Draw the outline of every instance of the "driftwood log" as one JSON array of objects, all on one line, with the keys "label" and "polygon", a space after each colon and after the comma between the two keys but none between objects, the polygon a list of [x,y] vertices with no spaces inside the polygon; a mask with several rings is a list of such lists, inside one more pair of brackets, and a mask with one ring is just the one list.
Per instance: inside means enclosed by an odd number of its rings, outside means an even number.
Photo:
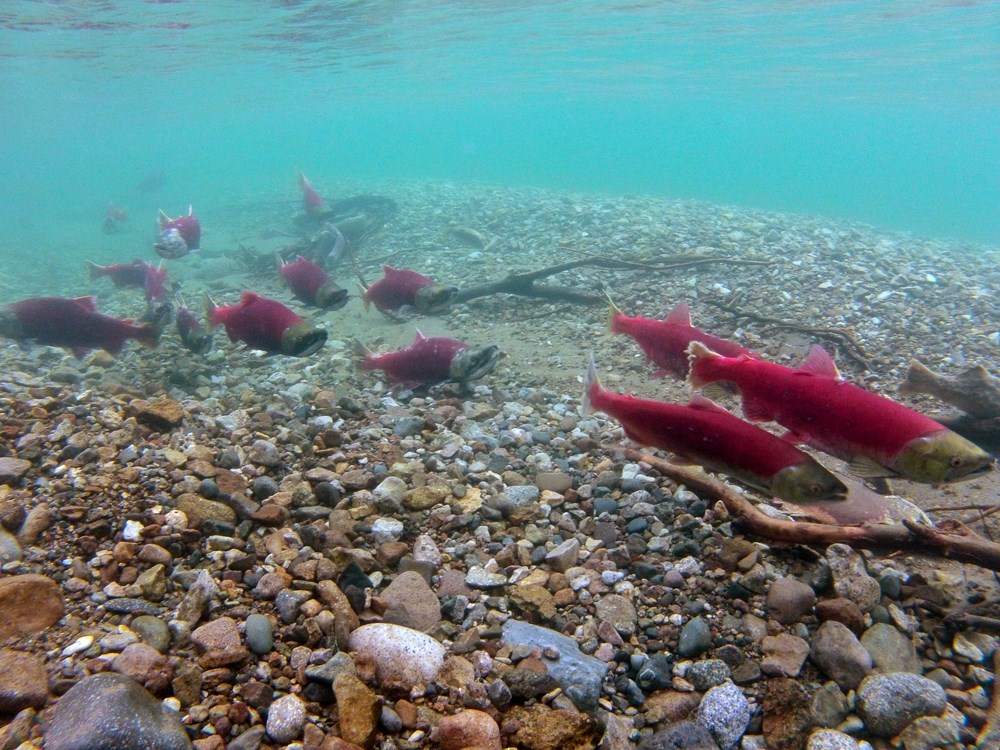
[{"label": "driftwood log", "polygon": [[566,286],[540,285],[535,282],[562,272],[584,267],[601,268],[615,270],[633,270],[665,272],[715,263],[724,263],[730,265],[764,265],[772,263],[766,260],[749,260],[712,256],[694,256],[688,257],[672,258],[663,262],[651,262],[641,263],[601,257],[587,257],[547,267],[532,272],[508,274],[504,279],[460,289],[453,299],[453,303],[460,303],[496,294],[506,294],[587,305],[606,304],[606,296],[602,293],[593,293]]},{"label": "driftwood log", "polygon": [[826,546],[835,543],[843,543],[853,547],[887,551],[896,551],[941,557],[976,565],[992,571],[1000,571],[1000,545],[983,538],[962,525],[953,523],[939,527],[931,527],[906,521],[901,524],[875,524],[848,526],[780,520],[767,516],[746,499],[711,477],[691,468],[678,466],[658,457],[633,449],[625,449],[624,453],[630,460],[645,462],[666,476],[705,496],[722,502],[730,514],[751,533],[773,541],[782,543]]}]

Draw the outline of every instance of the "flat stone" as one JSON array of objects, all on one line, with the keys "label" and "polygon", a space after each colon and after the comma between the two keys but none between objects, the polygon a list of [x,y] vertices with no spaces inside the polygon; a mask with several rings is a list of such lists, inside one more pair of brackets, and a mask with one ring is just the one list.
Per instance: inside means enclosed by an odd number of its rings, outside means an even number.
[{"label": "flat stone", "polygon": [[185,409],[181,404],[167,397],[162,397],[150,402],[141,402],[136,413],[136,420],[155,430],[162,432],[168,431],[180,426],[185,416]]},{"label": "flat stone", "polygon": [[245,636],[248,647],[254,654],[262,655],[269,653],[273,647],[273,630],[270,618],[262,614],[255,613],[248,616],[245,623]]},{"label": "flat stone", "polygon": [[871,654],[874,668],[879,671],[888,673],[893,672],[904,672],[921,673],[921,666],[912,640],[892,625],[885,623],[877,623],[862,634],[860,641],[862,646]]},{"label": "flat stone", "polygon": [[455,714],[443,717],[438,724],[437,740],[442,750],[462,750],[466,748],[477,748],[481,750],[502,750],[502,746],[500,729],[493,717],[483,711],[475,710],[464,710]]},{"label": "flat stone", "polygon": [[609,594],[598,600],[596,606],[596,614],[599,619],[609,623],[625,639],[629,638],[636,633],[637,619],[637,613],[634,604],[626,597],[616,594]]},{"label": "flat stone", "polygon": [[31,461],[8,456],[0,457],[0,484],[12,485],[18,483],[23,475],[30,469],[32,465]]},{"label": "flat stone", "polygon": [[[583,654],[575,640],[549,629],[511,618],[504,623],[502,630],[502,642],[513,646],[522,645],[541,648],[543,652],[542,660],[549,675],[558,682],[572,702],[581,710],[586,711],[596,708],[603,680],[609,668],[607,664],[594,657]],[[546,648],[558,651],[558,659],[547,658],[544,654]]]},{"label": "flat stone", "polygon": [[767,595],[767,609],[769,616],[783,624],[791,624],[799,621],[801,617],[811,611],[816,602],[816,594],[810,586],[794,578],[781,578],[774,581],[769,588]]},{"label": "flat stone", "polygon": [[798,676],[805,661],[810,654],[810,644],[803,639],[787,633],[783,633],[776,636],[768,636],[763,639],[761,646],[764,657],[760,664],[761,670],[765,675],[774,676],[794,677]]},{"label": "flat stone", "polygon": [[36,573],[0,578],[0,641],[13,637],[36,635],[55,623],[63,616],[65,610],[60,587],[51,579]]},{"label": "flat stone", "polygon": [[213,668],[239,662],[249,658],[249,651],[241,642],[237,622],[231,617],[220,617],[197,628],[191,634],[191,640],[203,652],[199,662],[204,668]]},{"label": "flat stone", "polygon": [[407,491],[404,496],[403,505],[407,510],[426,510],[440,504],[449,502],[453,496],[450,488],[438,485],[429,485],[414,488]]},{"label": "flat stone", "polygon": [[524,750],[592,750],[598,745],[602,734],[600,726],[596,720],[585,714],[567,710],[553,709],[541,704],[536,704],[530,707],[514,706],[505,715],[505,720],[509,720],[516,729],[506,743]]},{"label": "flat stone", "polygon": [[678,722],[687,719],[695,709],[699,706],[701,698],[697,693],[668,690],[654,693],[648,696],[645,701],[644,706],[647,723],[653,724]]},{"label": "flat stone", "polygon": [[3,678],[0,682],[0,714],[14,714],[26,708],[40,708],[45,705],[48,694],[48,683],[44,659],[36,655],[18,651],[4,649],[0,651],[0,674]]},{"label": "flat stone", "polygon": [[133,619],[130,626],[139,634],[144,642],[164,654],[170,646],[171,636],[167,624],[160,618],[149,615],[139,615]]},{"label": "flat stone", "polygon": [[545,562],[554,570],[558,572],[565,572],[570,568],[575,566],[579,560],[580,544],[576,538],[570,538],[560,544],[545,555]]},{"label": "flat stone", "polygon": [[446,650],[438,641],[419,631],[390,623],[374,623],[359,627],[351,633],[347,645],[357,658],[365,659],[374,664],[377,682],[382,686],[398,687],[406,692],[418,684],[432,684],[443,666]]},{"label": "flat stone", "polygon": [[182,511],[187,516],[190,528],[199,528],[207,521],[214,521],[226,524],[233,525],[238,521],[235,511],[229,506],[221,502],[207,499],[193,493],[184,493],[177,498],[175,504],[176,509]]},{"label": "flat stone", "polygon": [[384,618],[390,622],[426,632],[434,628],[441,619],[441,609],[439,599],[422,576],[416,572],[408,571],[398,575],[383,592],[382,597],[389,606]]},{"label": "flat stone", "polygon": [[669,725],[642,740],[639,744],[637,750],[718,750],[719,747],[710,731],[702,725],[691,721],[681,721]]},{"label": "flat stone", "polygon": [[366,748],[372,741],[378,728],[378,722],[381,711],[379,696],[354,674],[347,672],[341,672],[332,683],[337,705],[340,738]]},{"label": "flat stone", "polygon": [[573,487],[574,480],[572,476],[563,472],[541,472],[534,477],[536,485],[540,491],[550,491],[562,494]]},{"label": "flat stone", "polygon": [[814,635],[811,644],[811,658],[827,676],[834,680],[841,689],[848,690],[856,688],[861,681],[872,669],[872,661],[871,656],[854,635],[846,626],[839,622],[831,620],[823,623]]},{"label": "flat stone", "polygon": [[864,613],[869,612],[879,603],[881,596],[881,588],[877,580],[871,577],[867,572],[863,556],[856,550],[845,544],[837,544],[829,545],[826,551],[826,556],[834,581],[834,589],[838,595],[855,602]]},{"label": "flat stone", "polygon": [[508,580],[506,576],[501,573],[494,573],[486,571],[482,566],[473,566],[468,571],[465,578],[465,583],[472,588],[481,589],[491,589],[503,587],[507,584]]},{"label": "flat stone", "polygon": [[146,748],[161,750],[191,750],[192,746],[178,714],[165,706],[134,680],[123,675],[107,672],[83,678],[57,702],[45,734],[45,750],[140,750]]},{"label": "flat stone", "polygon": [[832,729],[821,729],[815,731],[810,735],[806,746],[806,750],[858,750],[859,746],[857,742],[851,736]]},{"label": "flat stone", "polygon": [[[960,725],[956,720],[949,718],[926,717],[916,719],[900,732],[899,739],[901,739],[906,750],[937,750],[941,748],[957,746],[960,740]],[[979,748],[986,748],[987,744],[980,744]]]},{"label": "flat stone", "polygon": [[154,647],[141,643],[133,643],[125,648],[112,662],[112,669],[133,679],[154,694],[164,691],[174,677],[174,671],[168,658]]}]

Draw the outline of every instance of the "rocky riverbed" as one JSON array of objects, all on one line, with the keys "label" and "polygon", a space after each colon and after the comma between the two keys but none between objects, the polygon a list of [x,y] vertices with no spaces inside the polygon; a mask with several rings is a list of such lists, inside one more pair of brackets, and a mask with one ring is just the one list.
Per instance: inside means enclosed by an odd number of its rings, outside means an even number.
[{"label": "rocky riverbed", "polygon": [[[166,333],[158,349],[75,359],[58,349],[4,347],[0,421],[0,748],[350,748],[701,749],[973,748],[989,716],[995,631],[962,626],[947,615],[966,609],[991,622],[997,582],[982,569],[907,556],[776,546],[744,536],[722,506],[624,458],[617,424],[579,413],[579,377],[593,349],[606,387],[673,400],[687,398],[681,384],[652,379],[633,342],[606,336],[604,308],[500,295],[463,304],[438,317],[391,322],[354,300],[342,311],[312,316],[331,331],[327,347],[306,360],[256,356],[221,341],[205,359],[186,352]],[[362,271],[371,281],[383,259],[461,287],[590,255],[647,264],[669,255],[717,259],[671,272],[579,268],[549,280],[593,293],[603,285],[629,314],[662,315],[679,299],[689,299],[698,325],[790,364],[815,340],[809,332],[735,316],[732,308],[810,328],[847,330],[863,351],[836,354],[846,376],[891,395],[912,357],[946,373],[979,361],[996,370],[1000,318],[998,252],[823,220],[655,199],[408,184],[343,186],[343,192],[379,192],[395,199],[401,210],[358,248]],[[351,339],[392,348],[411,339],[415,328],[500,345],[507,355],[493,375],[467,389],[447,384],[424,393],[398,392],[355,367]],[[240,246],[267,255],[289,241],[291,209],[269,213],[252,202],[227,208],[205,233],[216,252],[168,266],[190,304],[204,291],[230,302],[242,287],[281,297],[273,275],[239,265]],[[892,488],[941,519],[959,519],[997,502],[995,475],[939,490],[900,483]],[[142,298],[97,285],[103,311],[132,314]],[[18,294],[84,294],[88,287],[26,279]],[[129,260],[140,236],[114,237],[97,261]],[[473,227],[489,240],[483,248],[465,245],[455,226]],[[923,398],[908,402],[937,415],[942,408]],[[975,530],[1000,534],[992,515]]]}]

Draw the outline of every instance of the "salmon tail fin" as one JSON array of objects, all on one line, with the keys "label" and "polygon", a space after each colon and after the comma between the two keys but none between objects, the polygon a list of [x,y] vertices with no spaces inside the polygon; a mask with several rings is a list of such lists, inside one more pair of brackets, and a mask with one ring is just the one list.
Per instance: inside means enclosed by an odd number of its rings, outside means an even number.
[{"label": "salmon tail fin", "polygon": [[204,297],[206,320],[207,324],[210,329],[216,328],[220,322],[216,318],[216,312],[219,306],[212,299],[207,292]]},{"label": "salmon tail fin", "polygon": [[89,277],[90,281],[96,279],[104,275],[101,267],[97,264],[91,261],[87,261]]},{"label": "salmon tail fin", "polygon": [[375,352],[357,339],[352,339],[352,351],[360,368],[367,370],[373,369],[372,363],[372,359],[375,355]]},{"label": "salmon tail fin", "polygon": [[581,410],[584,415],[588,415],[596,411],[592,402],[592,394],[597,392],[601,387],[596,368],[595,360],[592,352],[591,352],[583,384],[584,388],[582,399]]},{"label": "salmon tail fin", "polygon": [[909,394],[926,393],[933,385],[935,381],[935,376],[933,372],[919,361],[913,360],[910,364],[905,379],[898,388],[899,394]]},{"label": "salmon tail fin", "polygon": [[150,349],[156,348],[159,342],[161,332],[158,326],[149,322],[137,324],[134,337],[137,342],[143,346]]},{"label": "salmon tail fin", "polygon": [[613,334],[619,332],[616,327],[616,322],[619,317],[623,315],[622,311],[618,308],[614,301],[605,287],[601,289],[607,299],[609,304],[607,327],[609,332]]},{"label": "salmon tail fin", "polygon": [[722,378],[721,373],[717,372],[716,362],[723,357],[698,341],[692,341],[687,348],[687,352],[689,364],[689,371],[687,382],[692,389],[699,389]]}]

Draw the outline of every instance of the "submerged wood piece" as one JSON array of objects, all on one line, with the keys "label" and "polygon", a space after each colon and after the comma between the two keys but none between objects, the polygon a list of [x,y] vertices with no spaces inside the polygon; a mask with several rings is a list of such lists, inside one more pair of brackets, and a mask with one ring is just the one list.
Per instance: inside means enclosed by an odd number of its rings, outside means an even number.
[{"label": "submerged wood piece", "polygon": [[605,304],[607,298],[601,293],[592,293],[569,287],[536,284],[536,282],[562,272],[584,267],[590,267],[620,270],[668,271],[711,263],[742,264],[758,265],[770,263],[762,260],[746,260],[709,256],[700,256],[686,260],[673,258],[667,263],[638,263],[603,257],[586,257],[525,273],[511,273],[501,280],[477,285],[459,290],[452,303],[459,303],[496,294],[506,294],[589,305]]},{"label": "submerged wood piece", "polygon": [[901,394],[928,394],[943,402],[956,407],[971,417],[982,420],[994,419],[1000,417],[1000,378],[994,377],[981,365],[969,368],[955,376],[943,376],[932,371],[918,361],[913,360],[910,365],[905,379],[898,389]]},{"label": "submerged wood piece", "polygon": [[729,512],[750,532],[771,540],[784,543],[827,546],[834,543],[843,543],[853,547],[887,551],[904,551],[908,553],[937,556],[975,565],[994,571],[1000,571],[1000,545],[983,538],[964,527],[953,525],[937,528],[904,520],[902,524],[873,524],[852,526],[788,521],[771,518],[755,507],[745,498],[711,477],[691,468],[677,466],[665,460],[634,449],[626,449],[625,454],[630,460],[646,462],[666,476],[710,498],[721,501]]},{"label": "submerged wood piece", "polygon": [[771,327],[811,334],[816,337],[830,341],[840,346],[844,354],[865,369],[871,371],[873,367],[860,343],[847,330],[808,326],[763,315],[738,307],[736,302],[726,303],[720,300],[704,297],[703,301],[738,318],[743,317]]}]

